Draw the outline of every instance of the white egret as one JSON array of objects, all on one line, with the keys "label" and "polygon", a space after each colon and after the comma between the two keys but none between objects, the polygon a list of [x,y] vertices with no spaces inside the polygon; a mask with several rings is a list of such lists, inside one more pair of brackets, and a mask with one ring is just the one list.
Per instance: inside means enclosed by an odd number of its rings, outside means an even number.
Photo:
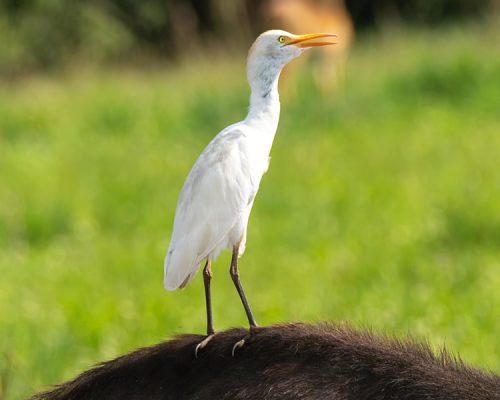
[{"label": "white egret", "polygon": [[[268,168],[269,155],[278,124],[280,109],[278,81],[281,70],[289,62],[311,47],[334,44],[334,34],[320,33],[296,35],[280,30],[271,30],[260,35],[250,49],[247,62],[247,77],[251,89],[250,106],[247,117],[242,121],[225,128],[209,143],[195,163],[186,180],[179,196],[170,244],[164,263],[164,287],[169,290],[185,287],[194,277],[199,269],[201,261],[206,261],[203,272],[206,302],[207,324],[207,338],[197,346],[196,352],[207,344],[214,334],[212,316],[210,283],[212,275],[211,263],[224,248],[232,250],[230,274],[243,304],[250,326],[255,328],[256,324],[239,279],[238,258],[244,253],[248,218],[262,177]],[[243,345],[244,339],[236,344]]]}]

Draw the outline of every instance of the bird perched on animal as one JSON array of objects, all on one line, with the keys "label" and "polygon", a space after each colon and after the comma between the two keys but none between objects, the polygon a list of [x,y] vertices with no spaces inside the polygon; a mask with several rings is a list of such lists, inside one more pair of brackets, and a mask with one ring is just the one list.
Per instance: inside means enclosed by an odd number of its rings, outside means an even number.
[{"label": "bird perched on animal", "polygon": [[[185,287],[195,276],[201,264],[205,260],[203,272],[206,302],[207,324],[207,338],[198,345],[196,353],[208,343],[215,333],[213,325],[210,284],[212,276],[211,264],[224,248],[232,251],[230,274],[244,307],[250,328],[255,327],[256,323],[248,303],[239,278],[238,259],[245,250],[248,219],[263,175],[268,169],[270,151],[278,124],[280,109],[278,81],[281,70],[289,62],[311,47],[334,44],[336,35],[328,33],[317,33],[298,35],[279,30],[270,30],[260,35],[250,49],[247,62],[247,76],[251,91],[249,112],[245,119],[222,130],[208,145],[196,161],[185,182],[178,200],[171,239],[164,263],[164,285],[167,291]],[[245,344],[243,339],[235,344],[236,348]]]}]

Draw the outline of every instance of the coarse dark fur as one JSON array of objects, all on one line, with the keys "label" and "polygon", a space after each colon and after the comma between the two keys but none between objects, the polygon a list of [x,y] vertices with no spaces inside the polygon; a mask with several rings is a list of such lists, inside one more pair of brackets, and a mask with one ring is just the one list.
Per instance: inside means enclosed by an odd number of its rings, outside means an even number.
[{"label": "coarse dark fur", "polygon": [[500,399],[500,377],[468,366],[445,352],[435,355],[428,345],[409,340],[403,341],[377,336],[369,332],[354,330],[345,326],[326,324],[314,326],[297,323],[255,329],[244,346],[236,351],[234,359],[231,354],[232,346],[248,333],[242,329],[233,329],[217,334],[195,359],[195,347],[204,337],[199,335],[182,335],[172,340],[151,347],[140,349],[86,371],[75,379],[46,392],[34,396],[32,400],[50,399],[55,400],[124,400],[241,399],[312,399],[359,400],[406,399],[487,400]]}]

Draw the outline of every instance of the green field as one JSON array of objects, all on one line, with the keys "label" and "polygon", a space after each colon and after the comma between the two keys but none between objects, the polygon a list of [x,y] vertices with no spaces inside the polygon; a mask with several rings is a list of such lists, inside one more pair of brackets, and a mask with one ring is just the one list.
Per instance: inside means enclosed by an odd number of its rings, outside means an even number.
[{"label": "green field", "polygon": [[[431,31],[393,29],[360,39],[350,58],[341,94],[327,96],[316,91],[307,76],[300,79],[295,99],[283,99],[281,119],[268,174],[263,179],[250,220],[247,250],[240,263],[243,283],[258,322],[263,325],[284,321],[347,321],[357,327],[372,327],[378,332],[427,338],[436,347],[444,344],[469,362],[500,372],[500,50],[500,29],[495,21]],[[205,331],[204,298],[200,276],[184,291],[163,291],[163,257],[168,244],[178,194],[185,178],[200,151],[221,128],[244,117],[249,96],[244,74],[244,50],[232,60],[223,56],[185,60],[181,66],[158,67],[147,70],[73,68],[69,71],[0,84],[0,399],[20,399],[48,385],[70,378],[87,367],[140,346],[152,344],[181,332]],[[247,323],[228,273],[229,254],[222,255],[214,266],[213,294],[216,328],[222,329]]]}]

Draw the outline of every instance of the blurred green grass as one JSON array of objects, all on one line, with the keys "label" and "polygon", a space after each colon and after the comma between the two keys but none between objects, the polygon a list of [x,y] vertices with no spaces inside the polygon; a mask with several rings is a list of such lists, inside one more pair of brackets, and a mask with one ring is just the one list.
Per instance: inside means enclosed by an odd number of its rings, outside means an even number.
[{"label": "blurred green grass", "polygon": [[[242,278],[258,322],[264,325],[287,320],[342,321],[388,333],[428,338],[434,346],[445,345],[471,362],[500,372],[500,107],[500,31],[493,22],[480,25],[430,31],[391,29],[381,35],[363,38],[352,54],[342,95],[329,97],[317,92],[306,77],[300,80],[297,98],[283,101],[281,121],[273,150],[270,170],[264,178],[250,221],[247,251],[241,261]],[[244,117],[248,99],[243,50],[233,61],[228,58],[186,60],[182,67],[148,71],[76,69],[68,74],[32,78],[0,86],[0,371],[5,399],[20,399],[47,385],[60,382],[95,363],[142,345],[152,344],[180,332],[204,332],[205,325],[202,283],[199,278],[185,290],[171,293],[162,289],[162,265],[180,188],[192,164],[205,145],[221,128]],[[218,329],[245,324],[244,313],[228,275],[229,258],[226,253],[215,263],[214,296],[215,322]]]}]

